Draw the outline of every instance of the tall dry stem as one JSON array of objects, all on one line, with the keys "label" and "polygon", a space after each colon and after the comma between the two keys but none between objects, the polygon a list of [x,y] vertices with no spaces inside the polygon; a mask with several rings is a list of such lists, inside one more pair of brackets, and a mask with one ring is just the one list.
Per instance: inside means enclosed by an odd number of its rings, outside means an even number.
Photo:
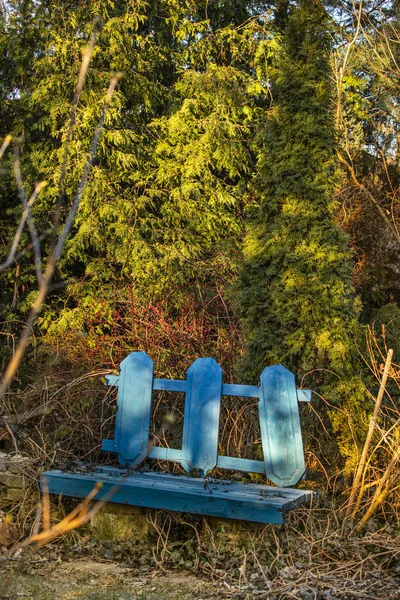
[{"label": "tall dry stem", "polygon": [[361,456],[353,483],[350,496],[349,502],[346,513],[346,517],[350,515],[354,516],[359,506],[359,502],[354,505],[355,496],[356,496],[359,484],[364,471],[368,454],[375,429],[382,401],[385,391],[390,367],[393,355],[393,350],[389,349],[386,360],[383,374],[377,398],[376,399],[373,416],[370,419],[368,431]]}]

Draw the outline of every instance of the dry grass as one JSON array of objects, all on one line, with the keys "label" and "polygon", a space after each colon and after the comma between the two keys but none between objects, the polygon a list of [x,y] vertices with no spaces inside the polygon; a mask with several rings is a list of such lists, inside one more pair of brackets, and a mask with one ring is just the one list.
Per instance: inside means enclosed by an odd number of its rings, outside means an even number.
[{"label": "dry grass", "polygon": [[[94,462],[114,459],[105,455],[100,459],[100,442],[103,437],[109,437],[113,429],[117,392],[104,386],[104,370],[93,371],[71,380],[69,372],[58,368],[21,389],[9,392],[3,400],[9,418],[0,423],[0,438],[10,451],[17,450],[32,458],[26,473],[29,484],[24,501],[13,507],[16,525],[27,539],[19,546],[23,560],[30,560],[27,546],[41,547],[41,556],[64,557],[88,556],[96,560],[105,558],[125,563],[138,572],[190,571],[214,583],[219,595],[228,598],[246,598],[322,600],[368,598],[394,600],[399,597],[400,554],[399,495],[399,459],[400,413],[395,400],[399,393],[400,368],[394,361],[389,371],[387,385],[357,493],[358,510],[353,519],[346,517],[348,495],[326,494],[322,489],[333,488],[328,480],[322,481],[316,502],[312,507],[294,510],[284,527],[243,524],[156,511],[146,511],[152,533],[145,539],[111,543],[106,546],[89,538],[87,524],[94,513],[88,497],[68,514],[62,514],[62,505],[53,506],[53,520],[49,515],[50,508],[48,496],[44,494],[40,510],[32,499],[36,493],[40,471],[54,465],[69,466],[79,460]],[[258,459],[259,437],[257,427],[249,427],[254,409],[249,400],[227,398],[222,408],[220,452]],[[184,400],[181,395],[158,393],[154,397],[152,428],[157,444],[180,447]],[[365,360],[377,381],[381,381],[387,349],[384,338],[369,330]],[[162,463],[153,467],[179,470],[179,466]],[[305,488],[315,483],[303,481]],[[60,544],[60,535],[66,540]]]},{"label": "dry grass", "polygon": [[[370,520],[367,529],[362,534],[356,531],[351,520],[344,518],[344,506],[339,508],[326,497],[319,497],[315,506],[293,510],[285,526],[259,525],[154,511],[146,511],[153,531],[146,539],[109,542],[95,542],[87,537],[84,529],[80,531],[80,538],[70,547],[54,541],[41,550],[40,560],[54,561],[87,560],[102,562],[112,560],[117,564],[129,569],[130,576],[143,581],[143,577],[166,575],[174,572],[195,574],[199,581],[207,581],[213,584],[217,596],[242,600],[257,598],[273,600],[287,600],[292,598],[300,600],[348,600],[360,598],[379,600],[395,600],[400,597],[400,541],[398,524],[380,526],[378,520]],[[20,558],[27,564],[36,559],[33,555],[24,553]]]},{"label": "dry grass", "polygon": [[[71,380],[68,365],[63,370],[58,362],[57,369],[49,368],[42,378],[33,380],[21,389],[9,391],[2,401],[2,412],[8,417],[0,419],[0,449],[18,452],[30,457],[30,466],[26,473],[28,485],[27,496],[37,493],[37,489],[40,471],[56,466],[63,468],[79,466],[79,462],[116,462],[116,457],[100,452],[101,440],[112,436],[116,405],[116,390],[104,386],[104,375],[109,371],[99,370],[84,374]],[[400,368],[394,361],[390,366],[385,394],[375,426],[375,431],[356,492],[356,513],[354,521],[361,529],[373,515],[377,514],[389,521],[398,518],[400,477],[398,466],[399,462],[400,414],[395,398],[399,394]],[[238,398],[224,398],[221,411],[220,453],[247,458],[260,458],[260,437],[253,400]],[[184,399],[182,394],[155,392],[153,401],[152,430],[154,442],[162,446],[181,447]],[[384,337],[379,337],[369,330],[367,341],[367,353],[363,358],[377,381],[381,380],[387,350]],[[14,506],[13,511],[17,518],[26,520],[26,507]],[[152,466],[179,472],[180,466],[163,462]],[[326,479],[319,484],[321,489],[333,488]],[[30,509],[30,518],[34,518],[35,509],[33,505]],[[316,457],[310,452],[308,458],[315,463]]]},{"label": "dry grass", "polygon": [[388,521],[399,518],[400,499],[399,495],[400,481],[400,472],[399,468],[400,456],[400,407],[397,400],[400,394],[400,366],[391,360],[391,352],[387,347],[384,327],[379,338],[372,329],[367,329],[367,353],[364,357],[365,362],[373,375],[381,385],[380,392],[384,391],[383,401],[380,405],[379,396],[375,405],[376,409],[371,419],[364,453],[360,456],[360,463],[356,478],[352,496],[356,501],[348,506],[347,515],[351,512],[353,517],[359,520],[357,527],[360,530],[366,525],[371,517],[379,511]]}]

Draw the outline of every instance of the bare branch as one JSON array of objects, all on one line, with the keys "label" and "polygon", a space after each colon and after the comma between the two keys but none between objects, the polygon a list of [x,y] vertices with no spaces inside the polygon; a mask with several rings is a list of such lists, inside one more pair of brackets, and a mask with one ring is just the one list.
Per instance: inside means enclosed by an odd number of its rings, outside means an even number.
[{"label": "bare branch", "polygon": [[2,398],[7,390],[22,360],[34,324],[40,312],[49,291],[51,282],[57,262],[62,252],[68,235],[71,229],[92,167],[104,124],[105,116],[111,101],[117,83],[121,75],[116,75],[111,79],[99,121],[92,139],[91,150],[76,194],[75,199],[62,232],[53,251],[48,260],[43,277],[43,281],[39,288],[38,293],[18,342],[15,352],[6,369],[2,383],[0,386],[0,398]]},{"label": "bare branch", "polygon": [[64,186],[71,137],[76,118],[76,110],[84,85],[93,53],[97,33],[96,26],[92,33],[91,38],[86,48],[83,53],[83,57],[76,87],[72,103],[69,125],[68,124],[67,135],[64,144],[64,150],[60,176],[58,184],[58,188],[59,188],[53,227],[54,231],[53,237],[54,243],[57,235],[61,220],[61,209],[63,204]]},{"label": "bare branch", "polygon": [[377,421],[382,401],[386,388],[387,379],[388,377],[393,355],[393,350],[389,349],[386,359],[384,371],[382,378],[378,395],[375,404],[373,415],[370,420],[368,431],[364,446],[353,483],[346,513],[346,516],[352,515],[354,517],[359,507],[362,497],[360,494],[358,502],[354,505],[355,500],[361,478],[365,469],[367,458]]},{"label": "bare branch", "polygon": [[398,231],[391,220],[387,216],[379,203],[371,193],[358,179],[354,168],[349,161],[345,159],[343,155],[338,151],[338,156],[339,160],[347,169],[354,183],[359,190],[366,196],[376,209],[390,230],[398,244],[400,245],[400,236]]},{"label": "bare branch", "polygon": [[20,168],[19,146],[17,143],[14,149],[14,164],[13,162],[15,176],[20,200],[27,214],[26,217],[33,247],[37,280],[39,285],[42,285],[43,278],[41,249],[34,221],[27,201]]},{"label": "bare branch", "polygon": [[[29,210],[37,198],[39,194],[44,188],[47,184],[46,182],[42,182],[37,184],[33,193],[31,197],[27,203],[26,207],[23,212],[16,232],[14,238],[10,252],[7,258],[0,266],[0,271],[4,270],[10,266],[14,259],[27,218],[28,218]],[[38,239],[39,243],[40,241],[39,237]]]},{"label": "bare branch", "polygon": [[56,262],[59,258],[62,252],[64,245],[73,223],[82,198],[94,160],[96,154],[101,133],[104,126],[104,119],[117,83],[121,75],[116,75],[111,79],[99,121],[93,137],[89,156],[85,165],[84,171],[75,196],[74,202],[54,250],[53,259]]},{"label": "bare branch", "polygon": [[7,135],[4,140],[2,145],[0,148],[0,159],[2,158],[11,141],[12,141],[12,137],[11,135]]},{"label": "bare branch", "polygon": [[[15,262],[19,261],[26,253],[32,250],[32,244],[28,244],[28,245],[24,247],[21,251],[18,252],[14,258]],[[49,228],[46,230],[41,234],[38,236],[39,242],[45,241],[44,240],[50,236],[51,236],[53,229]]]},{"label": "bare branch", "polygon": [[[36,232],[35,226],[29,210],[39,194],[46,185],[44,182],[38,184],[35,189],[29,201],[27,202],[20,169],[19,149],[16,145],[15,150],[14,168],[20,199],[24,207],[24,210],[14,238],[10,252],[7,258],[0,266],[0,272],[9,267],[14,259],[21,236],[27,220],[29,226],[32,242],[32,248],[34,249],[37,278],[40,286],[43,277],[42,270],[42,263],[40,245],[40,239]],[[73,128],[76,118],[76,108],[83,89],[89,66],[93,53],[97,31],[95,27],[88,45],[83,52],[83,57],[72,104],[67,136],[64,145],[64,153],[59,182],[59,193],[57,202],[57,206],[52,233],[56,236],[60,221],[63,191],[68,157],[69,145]],[[0,160],[12,140],[12,135],[7,135],[0,149]]]},{"label": "bare branch", "polygon": [[343,80],[347,67],[348,62],[350,55],[352,49],[356,43],[359,36],[361,25],[361,20],[363,7],[363,3],[364,2],[360,1],[359,8],[357,14],[354,10],[354,13],[357,19],[357,23],[356,30],[353,37],[349,43],[346,50],[342,65],[338,70],[337,85],[337,99],[336,122],[337,127],[339,130],[342,117],[342,100]]}]

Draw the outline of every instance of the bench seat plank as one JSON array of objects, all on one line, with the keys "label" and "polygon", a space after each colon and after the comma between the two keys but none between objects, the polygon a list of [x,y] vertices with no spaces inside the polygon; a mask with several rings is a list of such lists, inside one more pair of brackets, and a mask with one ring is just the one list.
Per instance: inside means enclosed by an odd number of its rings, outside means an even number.
[{"label": "bench seat plank", "polygon": [[[214,486],[226,488],[229,487],[229,490],[235,494],[240,493],[241,496],[252,495],[250,496],[267,494],[269,498],[279,497],[294,501],[300,502],[301,496],[299,492],[305,493],[304,500],[309,499],[309,492],[304,490],[300,490],[293,488],[279,488],[261,484],[237,482],[227,479],[218,479],[206,477],[208,478],[201,478],[203,485],[207,482],[207,487],[208,485],[213,492]],[[167,472],[144,471],[139,474],[144,477],[144,481],[158,481],[160,476],[165,481],[176,487],[181,479],[186,487],[192,485],[196,489],[197,483],[201,479],[195,477],[188,477]],[[111,466],[100,466],[96,468],[95,473],[125,478],[135,474],[126,470],[121,470],[120,468]]]},{"label": "bench seat plank", "polygon": [[110,468],[104,468],[85,473],[69,473],[62,471],[52,471],[41,474],[41,483],[44,479],[50,493],[84,498],[88,496],[97,482],[102,482],[102,487],[94,498],[100,500],[106,496],[109,501],[124,504],[143,507],[209,515],[226,518],[241,519],[263,523],[283,524],[286,513],[298,505],[310,500],[313,492],[259,485],[250,485],[182,476],[176,476],[169,474],[133,472],[124,477],[122,471],[118,474]]}]

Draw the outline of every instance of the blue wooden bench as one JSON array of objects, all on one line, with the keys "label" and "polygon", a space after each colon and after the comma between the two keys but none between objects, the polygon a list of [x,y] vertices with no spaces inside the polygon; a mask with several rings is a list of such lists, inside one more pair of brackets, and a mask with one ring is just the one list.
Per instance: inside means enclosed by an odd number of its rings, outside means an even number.
[{"label": "blue wooden bench", "polygon": [[[296,388],[294,375],[281,365],[264,368],[259,386],[223,384],[221,367],[212,358],[199,358],[188,369],[186,381],[153,378],[153,362],[144,352],[133,352],[121,363],[120,376],[107,376],[107,385],[118,386],[118,409],[116,418],[114,439],[103,440],[102,450],[117,453],[121,468],[101,466],[86,472],[72,473],[61,471],[50,471],[42,474],[42,488],[44,477],[50,493],[86,498],[97,482],[102,482],[96,498],[108,498],[113,502],[157,509],[163,509],[268,523],[283,523],[288,510],[311,499],[312,492],[290,488],[306,475],[298,406],[298,401],[311,401],[311,391]],[[259,415],[264,461],[218,455],[218,445],[221,399],[223,395],[258,399]],[[176,449],[150,445],[149,435],[153,389],[185,393],[183,436],[182,449]],[[262,474],[279,487],[232,482],[228,479],[211,479],[207,474],[215,468]],[[145,470],[140,466],[146,459],[178,462],[188,474],[196,468],[200,476],[194,477]]]}]

